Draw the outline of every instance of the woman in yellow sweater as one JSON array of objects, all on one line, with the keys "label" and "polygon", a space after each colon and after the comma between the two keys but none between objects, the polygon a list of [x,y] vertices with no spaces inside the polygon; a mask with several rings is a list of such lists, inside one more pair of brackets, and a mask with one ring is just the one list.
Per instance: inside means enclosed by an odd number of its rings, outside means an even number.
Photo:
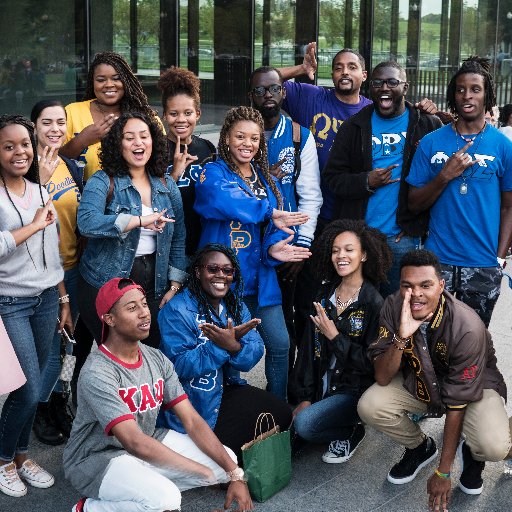
[{"label": "woman in yellow sweater", "polygon": [[101,52],[96,55],[90,66],[88,74],[84,101],[73,103],[66,106],[67,120],[67,138],[66,143],[61,149],[61,153],[69,158],[78,159],[85,164],[85,181],[101,168],[98,157],[101,140],[109,131],[113,123],[124,112],[139,112],[145,114],[154,119],[162,126],[158,117],[148,104],[148,100],[139,81],[124,58],[119,54],[112,52]]}]

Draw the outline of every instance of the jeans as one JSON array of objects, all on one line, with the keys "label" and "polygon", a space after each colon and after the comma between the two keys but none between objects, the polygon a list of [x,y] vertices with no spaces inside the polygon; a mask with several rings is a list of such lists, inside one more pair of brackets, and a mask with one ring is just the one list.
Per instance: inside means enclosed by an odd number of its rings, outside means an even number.
[{"label": "jeans", "polygon": [[289,345],[289,338],[281,305],[261,307],[258,306],[257,297],[252,295],[244,297],[244,301],[250,312],[252,318],[260,318],[261,322],[257,328],[264,342],[266,351],[265,356],[265,373],[267,381],[267,390],[282,399],[286,401],[287,393],[288,369]]},{"label": "jeans", "polygon": [[[59,379],[61,368],[61,334],[58,333],[58,326],[57,326],[54,337],[51,344],[50,351],[47,362],[42,372],[42,380],[40,402],[48,402],[52,391],[63,393],[62,383]],[[78,314],[78,309],[76,299],[76,290],[79,272],[78,271],[78,266],[65,271],[64,280],[66,291],[70,298],[70,305],[73,324],[75,324]],[[67,347],[68,353],[72,353],[72,347]]]},{"label": "jeans", "polygon": [[0,460],[11,461],[15,455],[27,452],[30,434],[41,391],[41,373],[46,363],[54,333],[59,312],[58,291],[57,286],[46,289],[39,296],[31,297],[14,297],[0,296],[0,314],[27,381],[22,387],[10,393],[4,405],[0,418]]},{"label": "jeans", "polygon": [[385,298],[399,289],[400,281],[400,262],[402,257],[408,252],[412,250],[419,249],[421,244],[421,239],[418,237],[403,236],[398,243],[396,241],[397,235],[387,236],[387,242],[392,254],[393,260],[392,265],[387,275],[388,279],[388,283],[382,283],[380,287],[380,292],[383,298]]},{"label": "jeans", "polygon": [[346,393],[341,393],[324,398],[300,411],[296,416],[294,422],[294,428],[298,435],[305,440],[314,443],[327,443],[336,440],[343,440],[349,438],[353,431],[355,425],[360,422],[357,410],[358,396]]}]

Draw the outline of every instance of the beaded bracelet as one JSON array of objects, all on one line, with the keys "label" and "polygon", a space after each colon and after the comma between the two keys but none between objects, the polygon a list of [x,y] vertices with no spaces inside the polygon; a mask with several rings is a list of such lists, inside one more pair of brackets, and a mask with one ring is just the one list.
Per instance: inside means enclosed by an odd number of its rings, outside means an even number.
[{"label": "beaded bracelet", "polygon": [[69,294],[67,294],[62,296],[58,299],[59,304],[70,303]]},{"label": "beaded bracelet", "polygon": [[398,334],[394,333],[393,336],[393,341],[402,344],[406,345],[411,342],[411,337],[403,338],[401,338]]},{"label": "beaded bracelet", "polygon": [[435,469],[434,474],[441,478],[446,479],[450,478],[451,473],[450,472],[446,473],[443,473],[441,472],[437,469]]}]

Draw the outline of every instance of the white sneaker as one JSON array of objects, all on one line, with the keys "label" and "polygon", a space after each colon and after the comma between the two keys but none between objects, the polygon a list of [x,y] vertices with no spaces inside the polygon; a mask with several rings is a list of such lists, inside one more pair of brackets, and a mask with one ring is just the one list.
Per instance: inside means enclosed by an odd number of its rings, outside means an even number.
[{"label": "white sneaker", "polygon": [[17,470],[19,475],[25,482],[34,487],[41,488],[48,488],[54,485],[55,481],[53,476],[49,473],[43,469],[36,463],[32,459],[28,459],[23,463],[22,467]]},{"label": "white sneaker", "polygon": [[27,487],[22,481],[16,469],[16,466],[14,462],[1,466],[0,467],[0,490],[7,495],[14,497],[20,497],[26,495],[27,491]]}]

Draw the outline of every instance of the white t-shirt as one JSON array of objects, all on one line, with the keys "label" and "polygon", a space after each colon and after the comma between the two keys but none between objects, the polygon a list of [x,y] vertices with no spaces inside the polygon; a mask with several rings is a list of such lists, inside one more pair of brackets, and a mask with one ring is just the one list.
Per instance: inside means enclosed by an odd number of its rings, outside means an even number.
[{"label": "white t-shirt", "polygon": [[[140,230],[140,237],[136,252],[136,257],[152,254],[156,251],[156,232],[146,228],[142,227]],[[142,216],[154,214],[152,208],[142,204]]]}]

